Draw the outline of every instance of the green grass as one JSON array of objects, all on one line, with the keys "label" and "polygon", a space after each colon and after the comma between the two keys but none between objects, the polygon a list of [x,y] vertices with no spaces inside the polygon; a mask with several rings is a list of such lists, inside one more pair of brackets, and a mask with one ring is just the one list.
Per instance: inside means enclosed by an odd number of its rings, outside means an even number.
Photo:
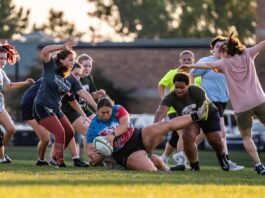
[{"label": "green grass", "polygon": [[[214,198],[223,197],[264,197],[265,191],[265,177],[260,176],[255,173],[251,162],[245,152],[231,152],[230,155],[235,162],[246,167],[244,170],[236,172],[225,172],[220,169],[214,154],[212,151],[204,152],[200,152],[200,156],[201,172],[192,172],[188,170],[181,172],[162,172],[152,173],[132,171],[124,171],[108,170],[102,167],[74,168],[67,152],[66,158],[68,167],[64,169],[56,169],[53,167],[35,167],[36,152],[35,148],[19,147],[10,147],[7,151],[10,156],[13,160],[12,164],[0,164],[0,198],[10,198],[17,197],[21,198],[42,197],[87,197],[152,197],[183,197],[187,198],[192,197],[216,197]],[[264,162],[265,156],[263,152],[261,156]]]}]

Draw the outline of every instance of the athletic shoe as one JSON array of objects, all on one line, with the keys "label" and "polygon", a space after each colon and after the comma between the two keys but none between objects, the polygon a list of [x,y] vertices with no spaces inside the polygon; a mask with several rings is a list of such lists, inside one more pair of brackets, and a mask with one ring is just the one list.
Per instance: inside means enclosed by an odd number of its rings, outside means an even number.
[{"label": "athletic shoe", "polygon": [[265,168],[263,164],[260,165],[255,167],[255,171],[256,169],[257,174],[261,175],[265,175]]},{"label": "athletic shoe", "polygon": [[186,166],[182,164],[183,165],[177,165],[173,167],[170,167],[170,171],[184,171],[186,168]]},{"label": "athletic shoe", "polygon": [[48,166],[50,164],[46,161],[42,161],[38,160],[36,163],[36,166]]},{"label": "athletic shoe", "polygon": [[177,153],[172,156],[172,159],[176,162],[176,166],[178,166],[182,165],[186,166],[187,162],[187,158],[184,152],[182,151],[178,153]]},{"label": "athletic shoe", "polygon": [[11,158],[7,155],[5,153],[5,157],[6,161],[5,163],[11,163],[12,162]]},{"label": "athletic shoe", "polygon": [[53,166],[57,166],[57,163],[56,158],[55,160],[52,156],[50,159],[49,157],[48,163]]},{"label": "athletic shoe", "polygon": [[228,161],[229,165],[229,171],[238,171],[244,169],[244,166],[240,166],[230,160]]},{"label": "athletic shoe", "polygon": [[82,159],[78,158],[73,160],[74,162],[74,166],[77,167],[89,167],[89,164],[86,163],[80,160]]},{"label": "athletic shoe", "polygon": [[54,166],[56,167],[54,168],[66,168],[67,167],[65,163],[62,164]]}]

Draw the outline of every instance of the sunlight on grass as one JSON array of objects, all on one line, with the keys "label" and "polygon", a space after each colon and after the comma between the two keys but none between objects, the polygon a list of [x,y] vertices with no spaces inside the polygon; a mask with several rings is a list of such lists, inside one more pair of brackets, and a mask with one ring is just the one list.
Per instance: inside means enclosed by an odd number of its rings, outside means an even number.
[{"label": "sunlight on grass", "polygon": [[94,185],[90,186],[79,185],[73,186],[66,185],[58,186],[50,186],[46,185],[42,186],[29,186],[25,185],[25,186],[0,187],[0,192],[1,198],[13,198],[17,197],[22,198],[44,197],[55,198],[62,197],[67,198],[74,197],[83,198],[87,197],[91,198],[96,197],[126,197],[130,198],[147,197],[155,197],[159,198],[168,197],[179,197],[177,198],[186,197],[184,198],[196,197],[211,198],[209,197],[222,198],[224,197],[229,198],[240,198],[251,197],[255,194],[255,197],[264,197],[265,190],[265,186],[257,186],[235,185],[230,186],[224,185],[123,185],[119,186],[115,185],[99,186]]}]

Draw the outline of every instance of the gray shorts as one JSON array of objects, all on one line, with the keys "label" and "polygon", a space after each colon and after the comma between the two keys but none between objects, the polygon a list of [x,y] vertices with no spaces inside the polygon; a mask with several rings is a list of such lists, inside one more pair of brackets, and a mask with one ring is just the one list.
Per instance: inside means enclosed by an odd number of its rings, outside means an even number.
[{"label": "gray shorts", "polygon": [[263,103],[247,111],[238,113],[235,113],[236,117],[236,119],[238,127],[240,130],[244,130],[248,129],[252,127],[252,122],[253,116],[255,116],[259,119],[261,123],[265,123],[265,103]]}]

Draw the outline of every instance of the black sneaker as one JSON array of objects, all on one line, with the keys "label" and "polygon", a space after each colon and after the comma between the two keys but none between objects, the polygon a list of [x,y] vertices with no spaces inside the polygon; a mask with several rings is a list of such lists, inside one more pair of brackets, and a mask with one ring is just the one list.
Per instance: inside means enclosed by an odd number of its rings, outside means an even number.
[{"label": "black sneaker", "polygon": [[260,165],[255,167],[255,171],[256,169],[257,174],[261,175],[265,175],[265,168],[263,164]]},{"label": "black sneaker", "polygon": [[74,159],[74,166],[77,167],[89,167],[89,164],[86,163],[80,160],[82,159],[78,158],[76,159]]},{"label": "black sneaker", "polygon": [[38,160],[36,163],[37,166],[48,166],[50,164],[46,161],[42,161]]},{"label": "black sneaker", "polygon": [[62,164],[54,166],[56,167],[54,168],[66,168],[67,167],[65,163]]},{"label": "black sneaker", "polygon": [[11,163],[12,162],[11,158],[7,155],[5,153],[5,157],[6,161],[5,163]]},{"label": "black sneaker", "polygon": [[173,167],[170,167],[170,171],[184,171],[186,169],[185,165],[181,164],[183,165],[177,165]]}]

